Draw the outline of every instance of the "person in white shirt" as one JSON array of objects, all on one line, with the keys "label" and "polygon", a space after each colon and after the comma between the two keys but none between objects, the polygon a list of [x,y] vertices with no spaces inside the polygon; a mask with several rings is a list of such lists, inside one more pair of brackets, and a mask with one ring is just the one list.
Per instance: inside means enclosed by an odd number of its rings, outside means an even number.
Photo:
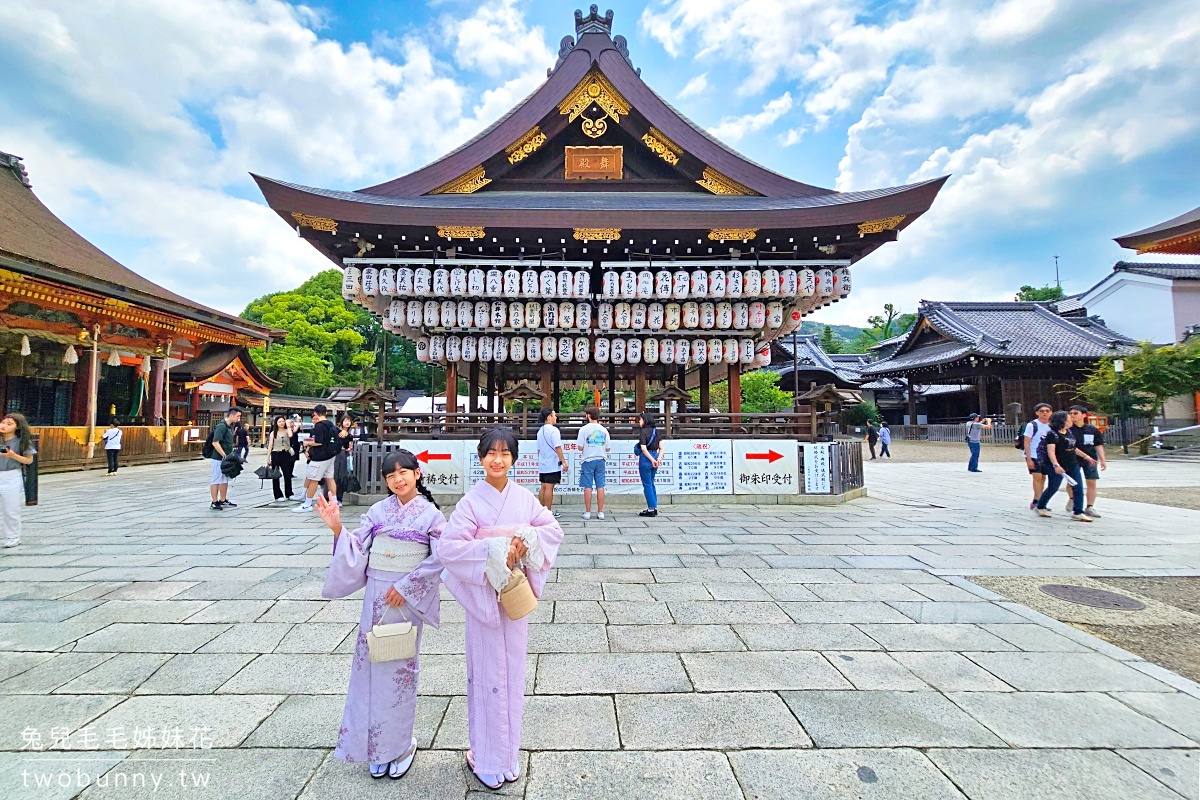
[{"label": "person in white shirt", "polygon": [[122,447],[122,439],[123,433],[118,424],[117,418],[113,417],[110,421],[110,426],[102,434],[108,469],[107,476],[115,475],[117,471],[119,455]]},{"label": "person in white shirt", "polygon": [[606,464],[606,455],[610,448],[610,435],[606,428],[599,423],[600,411],[593,407],[585,410],[587,422],[580,430],[576,442],[582,449],[580,468],[580,486],[583,490],[585,510],[582,518],[586,520],[591,519],[591,501],[592,489],[595,488],[597,495],[597,519],[604,520]]},{"label": "person in white shirt", "polygon": [[555,409],[542,409],[540,417],[542,423],[537,434],[537,441],[539,468],[539,502],[557,517],[560,513],[552,509],[554,486],[560,483],[564,472],[568,471],[567,461],[563,452],[561,434],[556,426],[557,416]]},{"label": "person in white shirt", "polygon": [[1030,510],[1034,509],[1045,488],[1046,477],[1038,460],[1038,449],[1042,440],[1050,429],[1048,422],[1053,412],[1053,408],[1048,403],[1040,403],[1035,406],[1035,418],[1026,425],[1023,434],[1023,447],[1027,468],[1032,479],[1033,499],[1030,504]]}]

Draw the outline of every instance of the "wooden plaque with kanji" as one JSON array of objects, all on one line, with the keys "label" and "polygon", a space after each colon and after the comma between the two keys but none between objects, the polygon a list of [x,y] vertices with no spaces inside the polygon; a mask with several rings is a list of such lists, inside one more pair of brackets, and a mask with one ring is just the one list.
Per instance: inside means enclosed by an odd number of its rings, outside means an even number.
[{"label": "wooden plaque with kanji", "polygon": [[623,176],[623,146],[566,146],[565,151],[565,178],[577,180],[596,179],[607,179],[620,180]]}]

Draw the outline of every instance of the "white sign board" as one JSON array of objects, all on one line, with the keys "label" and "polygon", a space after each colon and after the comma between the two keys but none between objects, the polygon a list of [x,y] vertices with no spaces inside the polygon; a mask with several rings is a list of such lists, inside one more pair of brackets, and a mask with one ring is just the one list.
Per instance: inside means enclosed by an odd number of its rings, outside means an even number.
[{"label": "white sign board", "polygon": [[[733,494],[732,468],[733,458],[731,440],[704,440],[682,439],[678,440],[669,440],[665,443],[666,459],[673,461],[673,485],[663,491],[674,494]],[[663,469],[659,469],[658,479],[662,477]],[[656,487],[661,483],[656,479]]]},{"label": "white sign board", "polygon": [[732,474],[735,494],[795,494],[799,493],[798,442],[794,440],[732,440],[733,462]]},{"label": "white sign board", "polygon": [[464,447],[474,450],[474,442],[466,442],[459,440],[410,440],[400,445],[415,455],[421,469],[425,484],[433,493],[448,494],[456,494],[465,492],[464,479],[465,470]]},{"label": "white sign board", "polygon": [[805,493],[810,494],[831,494],[830,465],[830,445],[826,443],[807,443],[802,445],[804,449],[804,471]]}]

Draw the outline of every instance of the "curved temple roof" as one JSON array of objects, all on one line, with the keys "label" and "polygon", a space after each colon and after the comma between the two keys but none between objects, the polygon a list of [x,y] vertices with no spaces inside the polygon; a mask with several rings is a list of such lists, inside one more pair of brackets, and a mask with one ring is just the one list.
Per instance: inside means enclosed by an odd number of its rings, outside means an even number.
[{"label": "curved temple roof", "polygon": [[1197,208],[1159,224],[1115,239],[1120,246],[1129,249],[1135,249],[1139,253],[1200,254],[1200,208]]}]

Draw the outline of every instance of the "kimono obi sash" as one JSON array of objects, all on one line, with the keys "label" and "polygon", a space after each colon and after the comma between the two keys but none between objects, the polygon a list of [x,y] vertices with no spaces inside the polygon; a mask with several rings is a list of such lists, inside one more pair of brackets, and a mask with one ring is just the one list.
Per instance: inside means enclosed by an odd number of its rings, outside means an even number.
[{"label": "kimono obi sash", "polygon": [[427,541],[423,542],[397,538],[387,535],[376,535],[372,540],[368,561],[368,568],[380,571],[406,574],[412,571],[430,555],[430,547]]},{"label": "kimono obi sash", "polygon": [[494,526],[482,526],[477,529],[475,536],[477,540],[481,539],[501,537],[510,539],[518,533],[516,532],[528,526],[522,524],[520,525]]}]

